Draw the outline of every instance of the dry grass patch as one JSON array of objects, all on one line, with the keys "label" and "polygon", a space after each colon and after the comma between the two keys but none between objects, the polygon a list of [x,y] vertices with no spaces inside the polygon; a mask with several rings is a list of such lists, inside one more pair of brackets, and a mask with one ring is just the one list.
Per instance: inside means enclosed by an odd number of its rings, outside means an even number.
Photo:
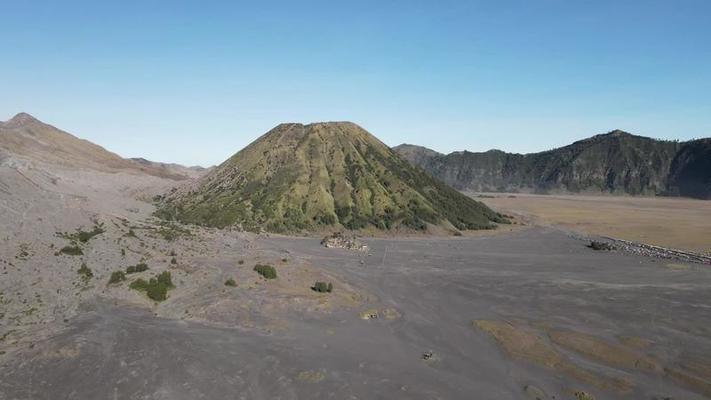
[{"label": "dry grass patch", "polygon": [[474,320],[473,326],[489,334],[494,338],[501,349],[508,355],[513,358],[530,362],[537,365],[560,372],[577,380],[605,390],[614,390],[620,392],[627,392],[632,389],[632,384],[626,380],[606,377],[580,367],[566,358],[553,347],[548,340],[528,327],[516,326],[504,321],[482,320]]}]

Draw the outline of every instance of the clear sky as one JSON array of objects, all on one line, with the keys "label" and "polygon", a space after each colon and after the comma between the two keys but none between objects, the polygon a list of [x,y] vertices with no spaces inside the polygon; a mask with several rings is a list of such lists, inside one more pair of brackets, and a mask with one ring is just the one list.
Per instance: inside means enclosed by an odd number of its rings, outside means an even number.
[{"label": "clear sky", "polygon": [[406,142],[424,145],[440,151],[500,149],[519,152],[544,150],[617,128],[652,137],[682,139],[711,136],[711,0],[648,0],[394,1],[162,1],[32,1],[1,1],[0,7],[0,121],[22,111],[125,156],[142,156],[154,160],[206,165],[217,164],[280,122],[355,121],[391,146]]}]

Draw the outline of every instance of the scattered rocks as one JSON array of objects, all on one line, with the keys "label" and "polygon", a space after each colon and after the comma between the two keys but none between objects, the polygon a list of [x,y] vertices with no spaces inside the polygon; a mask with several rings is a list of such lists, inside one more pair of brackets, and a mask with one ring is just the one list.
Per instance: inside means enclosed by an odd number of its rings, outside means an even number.
[{"label": "scattered rocks", "polygon": [[638,255],[657,258],[704,264],[711,265],[711,255],[691,252],[646,244],[633,242],[621,239],[609,238],[606,237],[607,243],[615,249]]},{"label": "scattered rocks", "polygon": [[423,361],[433,361],[435,358],[434,352],[430,350],[425,352],[424,352],[421,357]]},{"label": "scattered rocks", "polygon": [[377,319],[378,319],[379,315],[378,310],[374,309],[371,309],[363,311],[360,314],[360,318],[364,320]]},{"label": "scattered rocks", "polygon": [[615,246],[607,242],[595,241],[591,241],[591,243],[586,247],[588,247],[594,250],[599,250],[610,251],[615,250]]},{"label": "scattered rocks", "polygon": [[322,239],[321,244],[327,248],[339,248],[358,251],[368,251],[368,246],[364,244],[354,235],[348,235],[341,232],[336,232],[331,235],[327,236]]}]

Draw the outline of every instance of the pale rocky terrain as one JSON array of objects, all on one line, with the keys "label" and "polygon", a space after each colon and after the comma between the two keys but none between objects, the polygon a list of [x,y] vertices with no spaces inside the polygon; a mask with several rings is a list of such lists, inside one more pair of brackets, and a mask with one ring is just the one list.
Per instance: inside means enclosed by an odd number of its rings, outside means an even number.
[{"label": "pale rocky terrain", "polygon": [[[66,161],[87,150],[93,159],[113,159],[115,163],[94,168],[86,161],[56,163],[46,149],[23,153],[2,145],[0,169],[0,399],[297,399],[301,398],[514,399],[701,399],[711,397],[711,270],[706,265],[668,261],[621,252],[593,251],[582,240],[554,227],[512,225],[498,231],[460,236],[365,237],[366,251],[324,247],[320,237],[294,237],[249,233],[169,223],[153,217],[153,197],[192,180],[135,168],[92,147],[71,152]],[[138,277],[146,278],[170,270],[174,285],[165,301],[157,303],[127,285]],[[111,273],[144,261],[150,268],[109,286]],[[59,254],[78,231],[98,231],[84,242],[75,240],[83,255]],[[256,263],[274,265],[278,278],[267,281],[252,270]],[[8,143],[6,135],[25,133],[17,121],[0,129],[0,143]],[[333,293],[318,293],[310,289],[316,281],[333,283]],[[78,274],[82,262],[94,273],[90,278]],[[232,277],[235,286],[224,285]]]}]

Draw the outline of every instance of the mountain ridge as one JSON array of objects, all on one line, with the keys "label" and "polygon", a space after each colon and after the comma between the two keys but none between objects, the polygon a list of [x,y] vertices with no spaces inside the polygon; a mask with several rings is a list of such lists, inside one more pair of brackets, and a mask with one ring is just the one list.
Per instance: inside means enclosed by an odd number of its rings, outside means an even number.
[{"label": "mountain ridge", "polygon": [[[704,140],[695,145],[695,141],[683,142],[654,139],[619,130],[609,132],[576,141],[569,145],[541,152],[522,154],[491,150],[484,152],[463,151],[440,155],[428,156],[432,150],[426,148],[415,151],[411,145],[397,146],[393,149],[414,164],[459,190],[476,192],[599,193],[642,195],[676,195],[703,198],[711,197],[707,188],[711,185],[709,178],[700,172],[695,181],[684,178],[690,173],[683,165],[697,163],[701,169],[704,161],[693,161],[699,158],[710,157],[704,151],[696,152],[688,148],[686,152],[691,158],[686,163],[674,162],[682,149],[687,146],[701,146]],[[678,173],[672,181],[672,164]]]},{"label": "mountain ridge", "polygon": [[76,169],[90,169],[103,172],[118,172],[141,173],[174,180],[183,180],[193,177],[178,168],[170,168],[154,163],[141,163],[131,159],[125,159],[101,146],[85,139],[79,138],[50,124],[45,123],[29,114],[24,112],[20,112],[7,121],[0,122],[0,151],[4,163],[12,158]]}]

